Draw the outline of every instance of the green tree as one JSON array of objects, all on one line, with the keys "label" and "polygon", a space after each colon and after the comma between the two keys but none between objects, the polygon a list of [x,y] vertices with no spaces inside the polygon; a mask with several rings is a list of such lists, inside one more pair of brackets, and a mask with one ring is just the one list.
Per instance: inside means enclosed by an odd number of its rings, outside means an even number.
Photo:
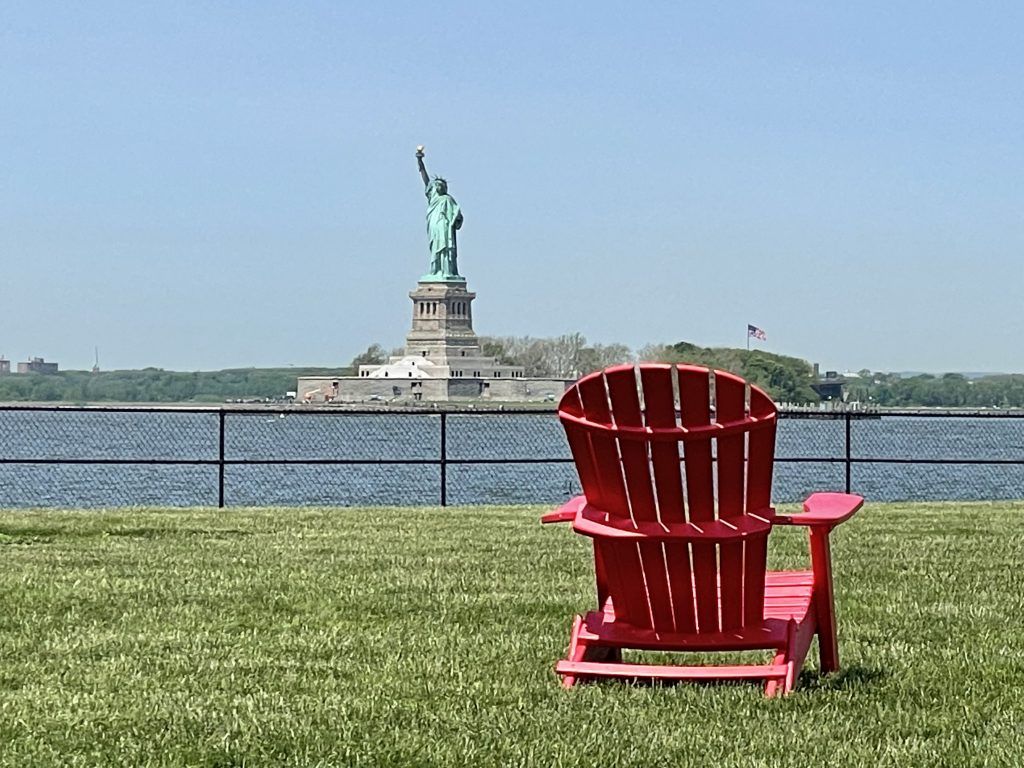
[{"label": "green tree", "polygon": [[807,361],[757,350],[751,351],[733,348],[705,348],[686,342],[679,342],[670,346],[652,346],[641,349],[642,358],[663,362],[696,364],[731,372],[764,389],[775,399],[780,401],[802,403],[816,402],[820,399],[811,387],[814,380],[813,367]]},{"label": "green tree", "polygon": [[355,356],[351,361],[350,366],[354,371],[358,371],[359,365],[377,365],[387,363],[388,357],[382,345],[377,343],[373,343],[363,352]]}]

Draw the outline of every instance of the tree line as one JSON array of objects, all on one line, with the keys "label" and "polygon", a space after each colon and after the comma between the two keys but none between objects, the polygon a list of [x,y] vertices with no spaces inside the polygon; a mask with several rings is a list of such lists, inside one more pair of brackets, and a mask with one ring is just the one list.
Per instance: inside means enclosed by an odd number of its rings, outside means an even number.
[{"label": "tree line", "polygon": [[862,370],[846,384],[847,399],[889,407],[1000,408],[1024,408],[1024,374],[1002,374],[971,378],[955,373],[938,375],[922,374],[911,376]]},{"label": "tree line", "polygon": [[[686,342],[647,345],[635,351],[625,344],[592,344],[579,332],[549,338],[481,336],[480,341],[484,356],[497,359],[502,364],[523,366],[525,377],[576,379],[583,374],[613,365],[641,361],[674,363],[688,362],[733,372],[763,388],[778,401],[799,403],[818,402],[818,397],[810,385],[814,380],[813,367],[807,361],[757,350],[700,347]],[[355,369],[362,364],[382,364],[389,357],[381,345],[375,344],[352,360],[351,367]],[[401,350],[394,350],[393,355],[401,354]]]},{"label": "tree line", "polygon": [[[0,376],[0,401],[91,403],[95,402],[220,403],[226,400],[279,399],[295,388],[298,376],[354,376],[359,365],[387,363],[388,352],[377,343],[355,357],[349,366],[227,369],[219,371],[179,372],[153,368],[107,372],[63,371],[56,374],[16,374]],[[701,347],[687,342],[647,345],[635,351],[624,344],[590,344],[582,334],[574,333],[551,338],[515,337],[481,337],[482,353],[505,364],[522,366],[527,377],[574,379],[588,372],[616,364],[642,361],[698,364],[733,372],[765,389],[777,401],[814,404],[819,399],[810,385],[815,381],[812,365],[804,360],[757,350]],[[845,382],[846,400],[887,407],[1024,408],[1024,375],[994,375],[971,379],[959,374],[909,376],[863,370]]]},{"label": "tree line", "polygon": [[214,403],[239,399],[282,399],[286,392],[295,389],[297,376],[337,375],[337,368],[256,368],[198,372],[177,372],[154,368],[91,373],[87,371],[62,371],[55,374],[16,374],[0,376],[0,401],[60,402],[83,403],[97,402],[156,403],[181,402]]}]

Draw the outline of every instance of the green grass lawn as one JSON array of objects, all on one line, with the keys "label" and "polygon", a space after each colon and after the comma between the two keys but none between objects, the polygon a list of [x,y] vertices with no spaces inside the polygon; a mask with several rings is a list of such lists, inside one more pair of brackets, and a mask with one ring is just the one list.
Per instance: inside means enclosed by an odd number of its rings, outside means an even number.
[{"label": "green grass lawn", "polygon": [[[765,700],[758,685],[646,686],[615,683],[561,690],[551,668],[567,645],[571,613],[593,606],[589,544],[564,526],[540,527],[535,508],[185,510],[0,512],[0,766],[98,765],[311,766],[319,765],[1010,766],[1024,763],[1024,503],[871,505],[833,535],[842,672],[821,680],[813,655],[797,692],[784,700]],[[778,567],[805,563],[806,545],[801,529],[773,533],[773,564]]]}]

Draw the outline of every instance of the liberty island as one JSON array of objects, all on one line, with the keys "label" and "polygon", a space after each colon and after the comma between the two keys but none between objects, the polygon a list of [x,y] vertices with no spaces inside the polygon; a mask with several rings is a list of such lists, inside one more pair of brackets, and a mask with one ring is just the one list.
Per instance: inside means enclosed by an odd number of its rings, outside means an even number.
[{"label": "liberty island", "polygon": [[464,219],[460,206],[449,192],[448,181],[439,176],[429,177],[424,162],[424,146],[416,149],[417,164],[427,200],[426,225],[430,257],[427,272],[419,278],[416,288],[408,294],[413,303],[412,322],[403,353],[392,357],[385,364],[361,365],[356,376],[331,376],[299,377],[297,387],[297,401],[307,403],[339,403],[382,402],[405,404],[418,401],[435,402],[485,400],[506,402],[554,401],[573,380],[558,378],[526,378],[522,366],[502,364],[497,358],[484,356],[478,337],[473,328],[473,302],[477,295],[468,290],[467,279],[459,273],[457,232],[461,229]]}]

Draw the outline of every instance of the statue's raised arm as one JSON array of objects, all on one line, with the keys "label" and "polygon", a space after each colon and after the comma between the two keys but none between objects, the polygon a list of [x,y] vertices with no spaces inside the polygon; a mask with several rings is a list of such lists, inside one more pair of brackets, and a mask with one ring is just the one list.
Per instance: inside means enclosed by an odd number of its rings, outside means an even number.
[{"label": "statue's raised arm", "polygon": [[424,162],[424,145],[419,145],[416,151],[416,155],[418,163],[418,168],[425,187],[429,186],[429,177],[426,170]]}]

